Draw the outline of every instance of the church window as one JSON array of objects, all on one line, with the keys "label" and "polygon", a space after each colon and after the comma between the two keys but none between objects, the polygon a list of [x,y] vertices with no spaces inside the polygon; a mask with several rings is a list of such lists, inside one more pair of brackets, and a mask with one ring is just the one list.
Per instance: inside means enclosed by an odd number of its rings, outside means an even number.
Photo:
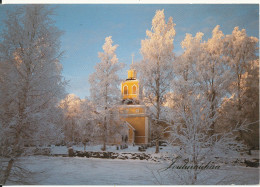
[{"label": "church window", "polygon": [[127,95],[128,94],[128,90],[127,86],[124,86],[124,95]]},{"label": "church window", "polygon": [[136,94],[137,90],[137,88],[134,84],[133,89],[133,94]]}]

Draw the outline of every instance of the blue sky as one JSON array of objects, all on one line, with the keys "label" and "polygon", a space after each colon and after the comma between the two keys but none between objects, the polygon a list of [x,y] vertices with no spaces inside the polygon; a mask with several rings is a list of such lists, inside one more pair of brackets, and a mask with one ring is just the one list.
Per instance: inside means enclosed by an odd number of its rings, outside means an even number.
[{"label": "blue sky", "polygon": [[[164,9],[166,19],[172,17],[175,24],[176,35],[174,41],[174,52],[178,55],[182,53],[180,43],[184,38],[186,33],[190,33],[194,35],[198,32],[203,32],[205,41],[211,35],[211,31],[216,25],[220,25],[221,30],[226,34],[230,34],[235,26],[246,29],[249,36],[254,36],[259,38],[259,5],[233,5],[224,4],[212,5],[171,4],[163,5],[113,5],[50,5],[56,7],[56,15],[52,17],[56,22],[56,26],[64,32],[61,38],[61,48],[65,53],[61,63],[63,66],[63,76],[70,82],[66,92],[75,94],[82,98],[90,94],[89,90],[90,86],[88,80],[89,75],[95,71],[94,66],[99,62],[98,53],[102,51],[102,47],[105,37],[112,36],[114,44],[118,44],[117,54],[119,61],[125,63],[126,67],[120,74],[121,79],[127,76],[127,70],[131,63],[131,53],[135,54],[134,61],[140,61],[142,58],[139,52],[141,47],[141,40],[146,38],[146,30],[151,28],[152,19],[157,9]],[[3,27],[2,21],[6,16],[5,10],[12,9],[12,5],[0,5],[0,32]]]}]

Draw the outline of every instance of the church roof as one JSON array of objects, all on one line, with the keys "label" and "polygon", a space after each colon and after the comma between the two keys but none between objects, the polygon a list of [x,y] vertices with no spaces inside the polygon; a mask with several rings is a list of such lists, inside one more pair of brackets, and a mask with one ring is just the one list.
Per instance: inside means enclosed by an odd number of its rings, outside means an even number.
[{"label": "church roof", "polygon": [[126,121],[124,123],[134,131],[135,131],[135,129],[131,124]]}]

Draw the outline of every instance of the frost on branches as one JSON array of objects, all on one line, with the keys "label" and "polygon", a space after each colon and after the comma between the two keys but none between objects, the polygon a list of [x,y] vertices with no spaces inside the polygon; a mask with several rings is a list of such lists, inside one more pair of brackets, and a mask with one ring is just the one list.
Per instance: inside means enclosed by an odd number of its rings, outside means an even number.
[{"label": "frost on branches", "polygon": [[[232,83],[229,87],[230,93],[229,97],[227,96],[224,101],[225,106],[226,109],[221,110],[224,115],[223,117],[224,123],[228,123],[234,126],[237,123],[241,124],[244,120],[248,123],[252,123],[251,127],[253,138],[247,137],[247,134],[240,132],[240,138],[248,142],[246,143],[252,147],[259,147],[259,142],[254,140],[259,139],[259,133],[254,133],[259,131],[259,75],[259,56],[256,55],[258,51],[258,38],[247,36],[246,29],[239,30],[239,28],[235,27],[231,35],[226,35],[224,43],[224,56],[230,67],[232,74],[234,78]],[[250,84],[246,84],[245,81],[250,81]],[[225,110],[229,108],[229,111]]]},{"label": "frost on branches", "polygon": [[[185,38],[181,43],[182,48],[184,49],[184,53],[180,56],[175,59],[174,64],[174,72],[175,78],[172,80],[171,85],[174,91],[166,98],[166,101],[171,108],[175,106],[177,101],[185,100],[188,95],[192,94],[196,84],[194,84],[196,78],[198,73],[196,70],[197,65],[199,62],[199,55],[201,54],[202,50],[202,38],[204,34],[200,32],[199,33],[198,32],[194,38],[191,34],[186,34]],[[183,105],[183,109],[185,110],[185,105]]]},{"label": "frost on branches", "polygon": [[[241,83],[240,81],[241,91],[240,93],[241,97],[240,101],[242,104],[241,111],[237,111],[239,103],[235,92],[231,92],[232,94],[230,97],[226,96],[223,100],[221,107],[219,109],[220,116],[218,120],[219,125],[219,129],[225,129],[227,128],[225,124],[229,124],[234,127],[239,121],[244,121],[249,124],[250,132],[246,133],[239,131],[239,138],[245,141],[249,148],[250,149],[255,149],[259,146],[259,60],[254,60],[249,63],[246,71],[241,77]],[[230,86],[232,91],[235,85],[235,82]]]},{"label": "frost on branches", "polygon": [[108,138],[108,133],[113,126],[117,124],[119,117],[113,117],[116,109],[116,104],[118,103],[120,96],[120,91],[118,87],[121,81],[119,78],[118,73],[123,67],[123,64],[119,62],[115,52],[118,46],[119,45],[113,45],[112,37],[110,36],[105,38],[105,43],[103,47],[104,52],[99,52],[98,55],[101,61],[95,67],[96,72],[90,75],[89,80],[91,87],[90,91],[91,93],[91,98],[97,110],[98,114],[98,118],[100,122],[99,125],[102,130],[101,134],[103,138],[103,150],[106,150],[106,145]]},{"label": "frost on branches", "polygon": [[61,55],[59,38],[61,33],[54,25],[49,16],[53,12],[42,5],[30,5],[18,8],[8,14],[8,18],[5,21],[5,28],[2,34],[3,41],[0,44],[0,121],[1,130],[0,141],[1,142],[0,149],[1,159],[8,158],[8,164],[1,173],[1,184],[5,184],[10,175],[22,173],[16,171],[15,164],[16,158],[22,155],[24,150],[24,145],[31,146],[43,145],[57,142],[62,134],[59,124],[62,114],[57,106],[59,99],[63,96],[64,88],[64,82],[61,73],[62,67],[60,63],[60,59]]},{"label": "frost on branches", "polygon": [[162,136],[163,132],[163,128],[160,124],[162,110],[161,107],[164,101],[164,97],[170,89],[169,84],[172,79],[173,73],[173,57],[174,59],[173,48],[174,50],[173,42],[175,34],[174,24],[171,16],[166,24],[165,19],[164,10],[158,10],[155,15],[152,21],[152,26],[151,31],[147,30],[146,32],[147,38],[141,42],[141,53],[144,59],[137,65],[141,81],[140,81],[145,91],[144,96],[144,100],[147,105],[151,108],[153,120],[152,129],[153,139],[157,141],[156,152],[159,152],[158,141]]},{"label": "frost on branches", "polygon": [[87,99],[81,99],[75,95],[74,94],[70,94],[66,96],[66,98],[61,101],[59,106],[63,109],[64,117],[64,124],[63,129],[65,137],[65,142],[68,144],[80,143],[81,141],[86,147],[86,143],[94,141],[95,133],[96,130],[94,122],[95,116],[95,109],[93,104]]},{"label": "frost on branches", "polygon": [[[225,36],[219,29],[217,25],[212,32],[212,37],[206,41],[202,41],[203,33],[197,33],[195,37],[187,33],[182,45],[184,52],[174,63],[174,68],[175,78],[172,82],[173,93],[167,93],[166,102],[170,109],[167,115],[168,121],[173,121],[172,130],[168,132],[171,136],[171,145],[179,147],[174,152],[173,160],[176,160],[178,156],[182,156],[178,160],[181,164],[196,165],[211,162],[218,163],[217,157],[222,159],[223,162],[228,162],[229,158],[239,158],[242,151],[248,149],[247,145],[258,147],[258,143],[253,143],[253,139],[259,140],[258,126],[259,118],[258,112],[259,94],[258,88],[259,80],[259,62],[256,56],[256,45],[257,39],[253,37],[247,37],[244,30],[240,31],[236,27],[231,35]],[[210,172],[203,170],[174,170],[172,164],[163,172],[167,172],[164,176],[174,176],[178,179],[180,184],[205,184]],[[248,138],[252,136],[255,138]]]},{"label": "frost on branches", "polygon": [[178,104],[174,111],[174,116],[175,122],[170,131],[170,145],[174,146],[172,157],[172,163],[168,164],[168,167],[159,170],[164,177],[168,177],[179,184],[205,184],[208,178],[212,178],[209,169],[176,169],[176,166],[182,166],[184,165],[195,168],[198,166],[204,166],[210,163],[208,167],[217,167],[221,161],[226,163],[233,158],[238,158],[241,151],[245,150],[245,147],[243,143],[237,141],[235,133],[238,131],[247,131],[247,125],[243,124],[228,128],[225,132],[217,133],[212,134],[212,122],[216,120],[211,115],[211,104],[207,97],[202,95],[195,91],[194,94],[188,96]]},{"label": "frost on branches", "polygon": [[[216,109],[221,103],[221,98],[227,94],[227,89],[231,79],[232,75],[230,71],[226,62],[223,57],[223,45],[224,35],[220,29],[219,31],[219,26],[216,26],[212,32],[212,37],[208,39],[208,41],[203,43],[201,52],[199,56],[199,60],[196,66],[196,72],[198,72],[196,77],[196,81],[202,92],[202,94],[206,95],[211,105],[210,110],[211,110],[210,115],[213,119],[216,114]],[[211,125],[212,125],[212,135],[215,130],[215,125],[216,121],[214,120]]]}]

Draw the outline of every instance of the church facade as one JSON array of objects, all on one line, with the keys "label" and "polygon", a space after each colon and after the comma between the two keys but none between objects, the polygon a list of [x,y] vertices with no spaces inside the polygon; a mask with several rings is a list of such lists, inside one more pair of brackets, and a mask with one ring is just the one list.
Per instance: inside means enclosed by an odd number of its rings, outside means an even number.
[{"label": "church facade", "polygon": [[146,112],[146,108],[144,104],[140,104],[139,97],[139,81],[138,81],[136,76],[136,72],[133,68],[128,71],[128,76],[126,80],[122,82],[121,87],[122,100],[122,104],[120,107],[120,117],[124,124],[128,129],[128,143],[133,144],[146,144],[150,143],[151,139],[150,121],[149,117]]}]

